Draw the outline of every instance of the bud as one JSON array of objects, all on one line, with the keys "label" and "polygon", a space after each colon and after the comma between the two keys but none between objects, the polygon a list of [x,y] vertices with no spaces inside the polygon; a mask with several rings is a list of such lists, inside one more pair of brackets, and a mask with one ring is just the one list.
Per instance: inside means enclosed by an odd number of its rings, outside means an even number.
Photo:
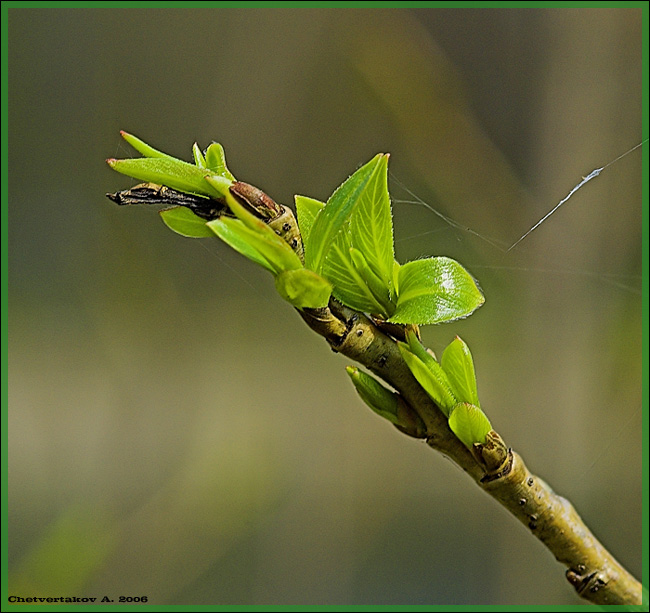
[{"label": "bud", "polygon": [[358,394],[371,410],[392,423],[404,433],[417,438],[426,438],[426,427],[417,413],[397,394],[388,390],[373,377],[355,367],[350,366],[345,368],[350,377]]}]

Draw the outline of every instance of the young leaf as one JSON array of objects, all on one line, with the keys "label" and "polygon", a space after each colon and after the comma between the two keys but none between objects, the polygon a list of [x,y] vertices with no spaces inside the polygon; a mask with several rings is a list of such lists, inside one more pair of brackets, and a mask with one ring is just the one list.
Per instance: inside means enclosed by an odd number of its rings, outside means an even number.
[{"label": "young leaf", "polygon": [[241,228],[248,230],[241,221],[233,227],[231,225],[224,223],[224,219],[220,218],[206,223],[206,226],[217,236],[233,249],[274,274],[276,274],[276,270],[262,254],[250,244],[247,235],[243,235],[240,231]]},{"label": "young leaf", "polygon": [[174,158],[164,157],[151,157],[145,158],[124,159],[120,160],[112,159],[106,161],[116,171],[139,180],[167,186],[178,191],[209,196],[211,197],[220,196],[204,179],[206,170]]},{"label": "young leaf", "polygon": [[394,424],[400,424],[398,412],[398,403],[397,396],[382,385],[373,377],[362,371],[358,367],[347,366],[346,370],[352,381],[358,394],[370,409],[382,417]]},{"label": "young leaf", "polygon": [[387,283],[381,280],[370,267],[363,253],[357,249],[351,246],[349,252],[353,265],[379,304],[383,307],[380,313],[387,318],[394,310],[394,305],[390,300],[390,291]]},{"label": "young leaf", "polygon": [[202,169],[207,168],[206,161],[197,143],[195,142],[192,150],[195,163],[196,166]]},{"label": "young leaf", "polygon": [[402,356],[414,377],[427,393],[436,403],[445,415],[448,416],[451,410],[458,402],[451,388],[451,386],[444,372],[438,363],[434,359],[432,363],[426,364],[417,356],[409,350],[408,345],[401,343],[397,343]]},{"label": "young leaf", "polygon": [[293,270],[288,270],[281,273],[275,278],[275,282],[276,288],[281,297],[297,308],[319,308],[327,306],[332,289],[332,285],[326,280],[315,272],[304,268]]},{"label": "young leaf", "polygon": [[356,310],[381,315],[388,318],[385,307],[379,302],[354,264],[350,253],[349,242],[343,231],[335,239],[331,246],[322,270],[322,275],[334,285],[333,295],[345,305]]},{"label": "young leaf", "polygon": [[178,206],[162,210],[159,213],[164,223],[173,231],[185,237],[199,238],[208,237],[213,237],[214,233],[206,226],[206,220],[196,215],[189,209],[185,207]]},{"label": "young leaf", "polygon": [[[207,226],[212,229],[219,237],[228,242],[225,237],[229,237],[235,234],[238,240],[238,245],[245,241],[249,247],[246,253],[238,248],[235,244],[230,245],[242,254],[259,263],[260,255],[268,264],[275,275],[287,270],[294,270],[303,267],[300,259],[287,243],[280,238],[262,222],[265,228],[269,230],[270,234],[265,233],[249,227],[242,220],[223,217],[219,219],[207,222]],[[257,252],[257,259],[251,258],[249,252]],[[224,226],[230,232],[225,234],[222,230]]]},{"label": "young leaf", "polygon": [[325,206],[315,201],[301,197],[296,198],[299,221],[305,246],[305,258],[307,267],[319,272],[334,284],[334,295],[346,305],[359,310],[371,312],[388,318],[395,308],[390,299],[394,267],[391,211],[387,187],[387,166],[388,156],[380,154],[348,178],[332,195]]},{"label": "young leaf", "polygon": [[460,401],[469,403],[480,408],[477,390],[475,372],[472,357],[469,349],[466,343],[457,336],[447,347],[444,351],[441,358],[441,365],[447,375],[455,394]]},{"label": "young leaf", "polygon": [[448,423],[450,428],[462,443],[471,450],[474,443],[485,443],[487,434],[493,429],[487,417],[480,408],[472,404],[463,402],[456,405],[451,412]]},{"label": "young leaf", "polygon": [[393,242],[393,227],[390,200],[387,184],[387,175],[388,155],[383,155],[379,159],[365,188],[361,193],[350,219],[350,238],[351,246],[357,248],[364,256],[370,268],[379,278],[387,288],[391,285],[394,259]]},{"label": "young leaf", "polygon": [[155,149],[136,137],[124,131],[119,131],[125,141],[130,144],[133,148],[144,156],[150,158],[163,158],[175,160],[176,159],[169,155]]},{"label": "young leaf", "polygon": [[[332,194],[325,206],[316,217],[310,232],[310,248],[306,253],[306,263],[307,267],[317,272],[321,272],[327,254],[338,235],[350,221],[350,217],[363,193],[375,180],[374,178],[382,165],[383,154],[379,154],[358,170],[351,176]],[[344,252],[352,245],[348,244]]]},{"label": "young leaf", "polygon": [[314,220],[325,205],[326,204],[314,199],[304,196],[296,195],[295,200],[298,223],[304,246],[306,252],[308,249],[309,237]]},{"label": "young leaf", "polygon": [[483,304],[484,298],[473,277],[456,261],[445,257],[435,257],[406,263],[399,268],[398,277],[399,290],[396,310],[389,321],[395,323],[434,324],[466,317]]},{"label": "young leaf", "polygon": [[235,177],[231,174],[226,165],[225,154],[222,146],[218,143],[212,143],[207,147],[205,154],[206,167],[219,176],[223,177],[232,181],[236,181]]}]

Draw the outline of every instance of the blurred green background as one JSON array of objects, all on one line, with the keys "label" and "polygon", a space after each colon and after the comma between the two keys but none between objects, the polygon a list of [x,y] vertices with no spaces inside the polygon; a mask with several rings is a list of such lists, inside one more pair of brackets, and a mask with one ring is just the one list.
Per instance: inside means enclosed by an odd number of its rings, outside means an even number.
[{"label": "blurred green background", "polygon": [[[479,279],[488,302],[468,320],[424,329],[424,341],[438,351],[459,333],[472,347],[483,406],[498,431],[555,490],[570,498],[595,533],[634,574],[641,573],[641,150],[607,168],[513,251],[503,250],[556,204],[578,181],[641,141],[641,9],[211,9],[9,9],[9,464],[10,594],[52,596],[144,596],[158,604],[490,604],[551,605],[580,603],[551,554],[452,464],[372,414],[355,395],[343,368],[349,362],[331,352],[274,293],[272,277],[216,241],[184,239],[166,230],[153,209],[118,208],[103,195],[135,183],[107,169],[104,158],[134,155],[117,134],[123,128],[168,153],[190,160],[192,143],[222,142],[233,173],[287,204],[297,192],[324,200],[349,174],[379,151],[389,152],[398,260],[442,254],[457,258]],[[452,227],[412,198],[405,188],[471,232]]]}]

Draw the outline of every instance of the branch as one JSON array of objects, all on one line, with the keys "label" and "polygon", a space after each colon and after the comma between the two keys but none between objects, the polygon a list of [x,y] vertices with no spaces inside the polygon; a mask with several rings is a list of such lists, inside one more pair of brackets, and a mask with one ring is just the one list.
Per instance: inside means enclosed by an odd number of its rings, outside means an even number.
[{"label": "branch", "polygon": [[[109,164],[122,172],[145,179],[171,178],[173,183],[166,187],[149,183],[108,196],[118,204],[163,203],[188,208],[196,215],[225,233],[219,236],[277,275],[276,284],[283,274],[302,274],[301,282],[316,277],[318,290],[328,290],[322,299],[300,302],[294,294],[292,303],[298,307],[328,304],[319,308],[296,308],[310,328],[326,339],[332,349],[361,364],[395,389],[394,395],[375,383],[390,398],[388,414],[398,429],[409,436],[426,439],[427,445],[448,457],[465,471],[481,488],[505,507],[567,567],[566,576],[579,595],[595,605],[642,605],[643,591],[640,583],[622,567],[589,530],[569,502],[556,494],[540,479],[529,472],[520,456],[508,448],[497,432],[491,431],[465,444],[450,430],[448,415],[434,401],[411,373],[396,340],[409,327],[417,334],[417,326],[392,325],[392,329],[330,298],[331,284],[305,268],[297,269],[304,260],[302,237],[292,211],[276,203],[259,189],[234,180],[227,170],[220,146],[213,143],[195,167],[178,161],[170,162],[164,156],[127,134],[137,150],[149,156],[144,160],[109,160]],[[211,231],[191,220],[182,221],[174,229],[189,236],[208,236]],[[254,252],[240,240],[253,231],[245,227],[261,229],[261,234],[253,233],[260,251]],[[229,208],[247,222],[230,224],[219,221]],[[208,160],[219,172],[218,176],[205,177],[203,169]],[[376,290],[377,305],[381,303],[382,288],[370,283],[368,291]],[[365,270],[365,260],[357,258],[358,270]],[[284,287],[286,292],[295,290],[288,282]],[[378,156],[377,168],[387,161]],[[207,180],[214,194],[203,184]],[[236,227],[241,234],[231,234]]]},{"label": "branch", "polygon": [[299,311],[308,326],[326,339],[332,349],[360,363],[392,386],[403,400],[421,419],[424,425],[423,433],[405,432],[426,439],[429,446],[444,454],[458,465],[485,491],[499,502],[530,530],[567,569],[566,576],[581,597],[595,604],[618,605],[642,604],[642,588],[640,583],[622,567],[589,530],[568,500],[556,494],[539,478],[529,472],[520,456],[506,447],[496,431],[491,433],[487,444],[477,446],[476,454],[472,454],[449,429],[447,418],[416,381],[403,359],[394,339],[384,333],[366,316],[344,306],[332,299],[328,308]]}]

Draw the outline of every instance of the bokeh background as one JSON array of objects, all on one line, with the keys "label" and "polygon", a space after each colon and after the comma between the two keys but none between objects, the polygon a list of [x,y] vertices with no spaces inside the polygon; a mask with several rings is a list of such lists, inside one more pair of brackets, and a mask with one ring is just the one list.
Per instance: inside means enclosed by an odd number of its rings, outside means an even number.
[{"label": "bokeh background", "polygon": [[[473,349],[483,407],[500,433],[557,492],[569,497],[598,536],[635,575],[641,571],[641,149],[608,167],[513,251],[504,250],[588,174],[641,141],[642,9],[240,9],[215,7],[177,9],[9,9],[9,591],[18,595],[140,597],[159,604],[488,604],[551,605],[580,603],[550,554],[452,464],[370,412],[355,395],[344,371],[345,359],[332,353],[275,294],[271,277],[215,240],[186,240],[166,230],[153,209],[118,208],[103,195],[135,183],[107,169],[104,158],[134,156],[117,132],[124,128],[168,153],[190,160],[192,143],[222,142],[233,173],[287,204],[296,192],[324,200],[349,174],[379,151],[389,152],[398,260],[442,254],[457,258],[479,279],[488,302],[468,320],[424,329],[424,341],[438,351],[459,333]],[[457,221],[453,227],[433,211]]]}]

